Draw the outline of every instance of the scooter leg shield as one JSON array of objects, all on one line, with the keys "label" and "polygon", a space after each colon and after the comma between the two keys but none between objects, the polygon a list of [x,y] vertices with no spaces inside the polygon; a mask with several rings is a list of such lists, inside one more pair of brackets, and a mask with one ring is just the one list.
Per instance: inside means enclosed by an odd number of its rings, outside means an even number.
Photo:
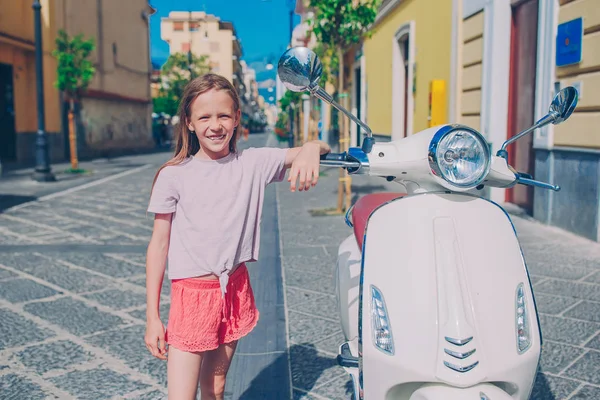
[{"label": "scooter leg shield", "polygon": [[430,385],[425,385],[414,392],[410,398],[410,400],[510,400],[513,398],[510,395],[494,385],[488,384],[483,384],[468,388],[457,388],[444,385],[434,384]]},{"label": "scooter leg shield", "polygon": [[338,256],[335,275],[335,287],[341,327],[346,341],[350,341],[356,339],[358,335],[358,325],[359,289],[361,266],[361,252],[358,246],[354,235],[350,235],[341,244],[338,251]]},{"label": "scooter leg shield", "polygon": [[[514,388],[513,400],[525,400],[533,385],[539,360],[541,341],[534,299],[521,249],[509,216],[499,206],[484,199],[466,195],[441,193],[431,193],[404,197],[386,204],[372,213],[367,224],[363,256],[359,343],[361,381],[366,399],[427,399],[439,390],[444,395],[430,398],[459,399],[486,399],[474,391],[470,398],[465,394],[486,382],[509,382]],[[419,397],[396,397],[389,395],[395,391],[406,393],[407,385],[419,385],[423,383],[444,384],[453,389],[429,389]],[[489,399],[509,398],[501,394]],[[526,343],[519,348],[519,339]]]}]

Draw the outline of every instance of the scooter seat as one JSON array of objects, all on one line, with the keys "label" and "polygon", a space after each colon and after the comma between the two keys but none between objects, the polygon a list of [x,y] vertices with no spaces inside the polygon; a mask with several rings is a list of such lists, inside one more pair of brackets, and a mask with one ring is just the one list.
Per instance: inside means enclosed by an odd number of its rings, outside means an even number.
[{"label": "scooter seat", "polygon": [[362,252],[363,240],[367,221],[373,211],[385,203],[394,199],[402,197],[406,195],[405,193],[393,193],[385,192],[383,193],[379,193],[369,194],[362,197],[356,202],[352,210],[352,221],[355,237]]}]

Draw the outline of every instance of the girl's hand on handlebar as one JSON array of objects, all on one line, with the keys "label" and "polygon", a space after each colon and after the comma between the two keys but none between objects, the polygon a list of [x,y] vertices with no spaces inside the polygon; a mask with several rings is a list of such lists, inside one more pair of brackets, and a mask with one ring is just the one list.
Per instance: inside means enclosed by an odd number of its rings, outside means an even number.
[{"label": "girl's hand on handlebar", "polygon": [[288,179],[290,183],[290,191],[295,192],[297,186],[299,191],[309,190],[311,186],[316,186],[319,176],[320,156],[330,151],[329,146],[323,142],[317,141],[306,142],[301,148],[290,149],[290,153],[296,153],[292,160],[290,173]]}]

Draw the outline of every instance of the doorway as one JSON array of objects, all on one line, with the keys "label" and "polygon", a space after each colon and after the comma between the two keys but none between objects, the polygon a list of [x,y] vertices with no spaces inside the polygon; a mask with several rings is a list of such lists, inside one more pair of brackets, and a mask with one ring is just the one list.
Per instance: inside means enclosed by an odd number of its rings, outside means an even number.
[{"label": "doorway", "polygon": [[0,162],[12,161],[16,161],[16,139],[15,118],[14,101],[13,78],[13,69],[11,65],[0,63]]},{"label": "doorway", "polygon": [[392,140],[397,140],[408,136],[412,134],[413,115],[414,110],[413,87],[414,43],[414,30],[415,24],[411,21],[401,27],[395,35],[393,44],[392,95]]},{"label": "doorway", "polygon": [[409,84],[408,80],[409,72],[409,36],[408,34],[399,39],[398,44],[400,48],[400,52],[402,57],[402,64],[399,68],[402,70],[403,84],[403,90],[400,92],[404,95],[403,102],[403,108],[402,112],[403,116],[403,123],[402,127],[403,131],[403,136],[406,137],[408,128],[407,120],[408,110],[408,96],[409,98],[408,90]]},{"label": "doorway", "polygon": [[[508,112],[508,128],[507,137],[511,137],[533,125],[534,122],[536,83],[538,13],[538,0],[512,1],[510,57],[509,103]],[[509,156],[509,164],[519,171],[533,175],[534,169],[533,135],[527,135],[508,146]],[[518,185],[506,191],[506,201],[518,205],[528,213],[532,214],[534,190],[532,186]]]},{"label": "doorway", "polygon": [[[354,96],[353,100],[354,102],[355,114],[359,120],[364,121],[364,117],[362,114],[362,69],[360,63],[360,61],[354,70]],[[353,123],[356,133],[354,136],[355,140],[354,146],[359,147],[361,146],[362,131],[359,125]]]}]

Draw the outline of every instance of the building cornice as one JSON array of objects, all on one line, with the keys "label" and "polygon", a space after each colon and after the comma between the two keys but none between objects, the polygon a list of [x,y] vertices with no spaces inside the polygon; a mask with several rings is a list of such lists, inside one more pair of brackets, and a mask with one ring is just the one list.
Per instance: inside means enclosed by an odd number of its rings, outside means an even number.
[{"label": "building cornice", "polygon": [[152,100],[148,99],[126,96],[101,90],[93,89],[89,89],[82,93],[82,97],[87,98],[91,98],[105,100],[114,100],[135,103],[149,104]]},{"label": "building cornice", "polygon": [[3,42],[33,51],[35,50],[35,45],[34,41],[27,40],[7,33],[0,31],[0,42]]},{"label": "building cornice", "polygon": [[380,8],[380,9],[377,14],[376,18],[374,22],[369,28],[370,29],[374,28],[376,26],[398,6],[405,0],[392,0],[384,6]]}]

